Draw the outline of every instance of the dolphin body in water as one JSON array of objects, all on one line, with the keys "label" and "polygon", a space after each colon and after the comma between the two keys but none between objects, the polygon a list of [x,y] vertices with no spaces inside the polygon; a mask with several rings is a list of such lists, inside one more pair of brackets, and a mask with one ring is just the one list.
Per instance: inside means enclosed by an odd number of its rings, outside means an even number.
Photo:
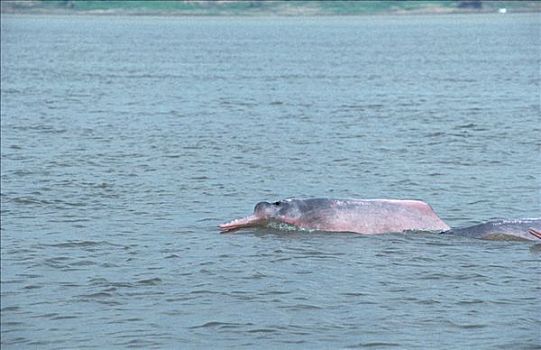
[{"label": "dolphin body in water", "polygon": [[287,199],[273,203],[261,202],[256,205],[252,215],[220,225],[220,229],[225,232],[247,227],[270,225],[289,225],[300,229],[337,232],[352,232],[366,234],[376,234],[392,232],[417,231],[446,231],[451,228],[441,220],[427,203],[415,200],[404,200],[374,199],[370,200],[350,199],[345,200],[337,199],[315,198],[311,199]]},{"label": "dolphin body in water", "polygon": [[443,234],[450,234],[475,238],[493,240],[526,240],[541,241],[541,218],[534,219],[504,220],[493,220],[483,223],[471,226],[453,229],[441,233]]},{"label": "dolphin body in water", "polygon": [[351,232],[365,234],[397,233],[411,231],[420,231],[459,235],[484,239],[508,239],[541,240],[541,219],[507,220],[493,221],[465,228],[451,229],[446,223],[442,221],[428,204],[422,201],[414,200],[374,199],[337,199],[313,198],[311,199],[286,199],[272,203],[266,202],[261,202],[256,205],[252,215],[225,223],[219,226],[222,232],[228,232],[243,228],[259,226],[288,226],[297,229],[336,232]]}]

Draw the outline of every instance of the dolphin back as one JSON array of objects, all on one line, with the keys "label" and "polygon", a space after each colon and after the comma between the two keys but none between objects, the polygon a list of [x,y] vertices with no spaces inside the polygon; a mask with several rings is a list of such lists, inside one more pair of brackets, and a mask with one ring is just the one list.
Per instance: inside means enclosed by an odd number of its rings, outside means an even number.
[{"label": "dolphin back", "polygon": [[524,240],[541,241],[541,238],[539,234],[541,231],[541,218],[536,218],[534,219],[500,220],[492,220],[488,222],[466,227],[452,229],[442,233],[475,238],[493,240]]}]

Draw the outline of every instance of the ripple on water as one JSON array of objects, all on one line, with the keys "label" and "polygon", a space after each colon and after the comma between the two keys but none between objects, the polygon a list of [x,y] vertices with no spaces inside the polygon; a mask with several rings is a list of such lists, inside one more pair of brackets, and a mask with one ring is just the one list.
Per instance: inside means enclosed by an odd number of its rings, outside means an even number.
[{"label": "ripple on water", "polygon": [[210,328],[225,329],[233,329],[240,328],[248,326],[252,326],[255,324],[251,323],[241,323],[227,322],[213,321],[209,321],[204,323],[203,324],[190,327],[190,329]]}]

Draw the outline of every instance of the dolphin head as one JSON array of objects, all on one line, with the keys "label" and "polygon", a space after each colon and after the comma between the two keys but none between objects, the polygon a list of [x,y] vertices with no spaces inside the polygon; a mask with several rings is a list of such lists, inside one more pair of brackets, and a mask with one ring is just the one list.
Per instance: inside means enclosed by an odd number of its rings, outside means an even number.
[{"label": "dolphin head", "polygon": [[221,231],[225,232],[234,230],[245,227],[249,227],[265,225],[270,221],[275,221],[293,224],[297,221],[301,213],[295,200],[288,199],[271,203],[265,201],[257,203],[254,209],[253,214],[244,218],[237,219],[221,225],[220,226]]},{"label": "dolphin head", "polygon": [[273,218],[280,214],[280,211],[283,211],[283,206],[281,201],[276,201],[278,202],[271,203],[264,201],[256,204],[254,208],[254,215],[268,220]]},{"label": "dolphin head", "polygon": [[291,224],[296,224],[310,209],[306,203],[307,201],[299,199],[286,199],[272,203],[266,202],[261,202],[256,205],[254,209],[254,215],[263,218],[267,221],[276,221]]}]

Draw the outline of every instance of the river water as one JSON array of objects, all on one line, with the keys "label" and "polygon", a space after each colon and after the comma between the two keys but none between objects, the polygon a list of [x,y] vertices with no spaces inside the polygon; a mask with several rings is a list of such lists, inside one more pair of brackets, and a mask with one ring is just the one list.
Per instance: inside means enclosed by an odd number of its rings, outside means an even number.
[{"label": "river water", "polygon": [[369,198],[409,198],[426,200],[451,227],[468,225],[494,218],[541,217],[540,14],[494,15],[263,18],[34,16],[2,15],[1,34],[1,348],[77,348],[294,349],[365,348],[525,349],[541,347],[540,246],[522,242],[487,241],[433,234],[369,236],[253,229],[221,236],[217,224],[250,213],[257,201],[297,197]]}]

